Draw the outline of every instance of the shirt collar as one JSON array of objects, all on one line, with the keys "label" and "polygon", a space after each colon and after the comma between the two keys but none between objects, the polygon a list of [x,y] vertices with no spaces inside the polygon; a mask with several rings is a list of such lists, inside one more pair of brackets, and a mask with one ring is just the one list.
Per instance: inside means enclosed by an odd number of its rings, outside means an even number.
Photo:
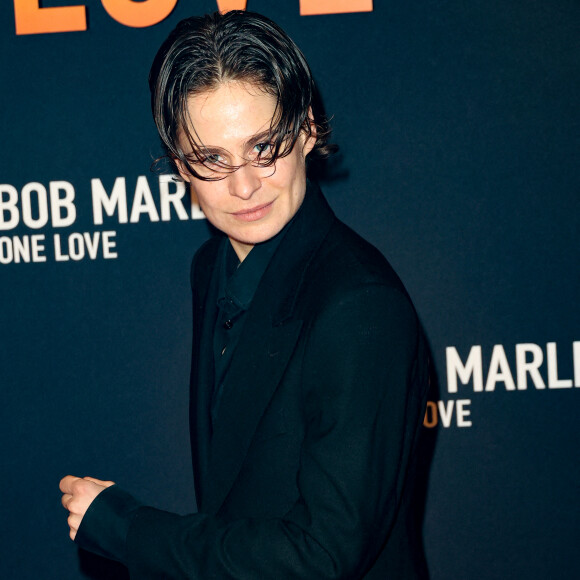
[{"label": "shirt collar", "polygon": [[248,310],[260,281],[270,261],[285,233],[288,226],[285,226],[281,232],[269,240],[254,246],[244,260],[240,262],[228,238],[225,236],[220,248],[218,257],[219,267],[218,306],[229,315],[234,316],[242,311]]}]

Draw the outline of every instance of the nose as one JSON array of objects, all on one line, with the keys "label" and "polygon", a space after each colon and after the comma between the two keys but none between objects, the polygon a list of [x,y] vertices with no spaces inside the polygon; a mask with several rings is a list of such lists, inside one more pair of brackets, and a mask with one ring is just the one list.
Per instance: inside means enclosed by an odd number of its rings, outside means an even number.
[{"label": "nose", "polygon": [[261,168],[253,167],[251,163],[247,163],[232,173],[228,177],[230,194],[245,200],[250,199],[256,190],[257,191],[261,186],[261,178],[259,172]]}]

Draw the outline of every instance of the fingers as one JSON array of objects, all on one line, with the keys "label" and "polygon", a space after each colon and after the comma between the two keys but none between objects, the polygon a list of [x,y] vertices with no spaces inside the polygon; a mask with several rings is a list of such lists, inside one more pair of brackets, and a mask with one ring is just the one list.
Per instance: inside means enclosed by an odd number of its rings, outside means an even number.
[{"label": "fingers", "polygon": [[61,502],[64,508],[70,512],[71,516],[77,514],[82,516],[86,510],[84,499],[86,497],[87,493],[86,487],[95,485],[92,483],[85,482],[82,478],[71,476],[66,476],[61,481],[59,487],[63,494],[61,498]]},{"label": "fingers", "polygon": [[91,477],[86,477],[82,478],[68,475],[61,479],[59,486],[60,491],[65,495],[83,495],[90,486],[83,485],[83,482],[89,482],[103,488],[107,488],[115,484],[113,481],[106,481]]},{"label": "fingers", "polygon": [[63,495],[61,498],[61,502],[63,506],[65,509],[69,509],[68,506],[69,502],[71,501],[73,496],[70,494],[63,494]]},{"label": "fingers", "polygon": [[63,507],[69,511],[68,522],[70,530],[70,536],[74,541],[78,529],[87,509],[98,494],[115,483],[111,481],[105,481],[89,477],[82,478],[68,475],[60,481],[59,488],[63,494],[61,500]]},{"label": "fingers", "polygon": [[77,480],[81,478],[74,476],[68,475],[61,479],[59,484],[59,488],[62,493],[68,494],[72,493],[72,484]]},{"label": "fingers", "polygon": [[61,479],[59,486],[60,491],[63,493],[61,500],[63,507],[69,511],[67,521],[69,528],[69,535],[73,542],[75,538],[82,519],[82,515],[75,513],[73,504],[75,489],[78,491],[78,485],[75,485],[77,481],[81,481],[81,479],[77,477],[68,475]]},{"label": "fingers", "polygon": [[105,481],[90,477],[85,477],[82,479],[95,483],[104,487],[109,487],[115,484],[114,483],[113,481]]},{"label": "fingers", "polygon": [[67,517],[67,523],[69,526],[69,533],[70,539],[74,541],[79,527],[83,517],[72,513]]}]

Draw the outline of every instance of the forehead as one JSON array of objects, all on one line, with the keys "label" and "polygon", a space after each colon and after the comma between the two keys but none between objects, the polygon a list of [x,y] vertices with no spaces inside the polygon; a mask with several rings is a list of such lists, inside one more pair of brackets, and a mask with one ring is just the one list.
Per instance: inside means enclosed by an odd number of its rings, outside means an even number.
[{"label": "forehead", "polygon": [[253,136],[266,132],[271,128],[276,110],[276,98],[255,85],[236,81],[219,84],[218,89],[189,96],[187,105],[189,121],[188,131],[196,142],[200,141],[205,146],[214,146],[229,149],[233,147],[242,145]]}]

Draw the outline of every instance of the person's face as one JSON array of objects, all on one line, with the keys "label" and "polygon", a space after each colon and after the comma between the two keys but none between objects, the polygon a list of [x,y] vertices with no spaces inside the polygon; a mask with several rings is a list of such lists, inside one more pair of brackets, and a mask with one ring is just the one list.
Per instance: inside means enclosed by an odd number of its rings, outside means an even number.
[{"label": "person's face", "polygon": [[[271,167],[256,166],[247,160],[256,160],[259,151],[266,153],[269,146],[266,136],[275,112],[275,98],[250,84],[234,81],[221,84],[216,90],[192,96],[188,101],[188,110],[192,125],[189,129],[212,155],[211,159],[241,168],[229,173],[216,175],[225,177],[218,181],[205,181],[195,178],[178,163],[182,178],[189,182],[207,219],[228,236],[240,260],[244,259],[255,244],[266,241],[278,234],[297,212],[304,199],[306,188],[305,158],[314,145],[315,136],[308,138],[302,133],[290,154],[277,160]],[[193,165],[200,175],[210,174],[210,170],[202,165]],[[186,153],[192,150],[183,136],[181,145]]]}]

